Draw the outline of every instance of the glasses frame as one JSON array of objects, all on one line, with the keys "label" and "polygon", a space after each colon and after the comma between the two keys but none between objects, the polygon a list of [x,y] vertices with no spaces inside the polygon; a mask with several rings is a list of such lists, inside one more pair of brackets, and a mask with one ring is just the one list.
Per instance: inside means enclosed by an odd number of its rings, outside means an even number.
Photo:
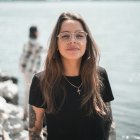
[{"label": "glasses frame", "polygon": [[73,35],[74,37],[74,39],[79,42],[81,42],[79,39],[78,41],[75,35],[77,33],[85,33],[85,40],[86,40],[88,33],[87,33],[84,31],[77,31],[73,33],[69,32],[65,31],[67,32],[60,32],[57,36],[60,40],[61,38],[60,37],[62,33],[69,33],[70,34],[70,38],[67,40],[62,40],[65,42],[70,42],[72,38]]}]

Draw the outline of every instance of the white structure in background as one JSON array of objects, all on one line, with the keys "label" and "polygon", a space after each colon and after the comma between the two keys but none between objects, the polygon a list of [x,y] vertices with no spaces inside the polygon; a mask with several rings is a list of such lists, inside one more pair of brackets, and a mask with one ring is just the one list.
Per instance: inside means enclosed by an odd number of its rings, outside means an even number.
[{"label": "white structure in background", "polygon": [[24,129],[27,129],[27,125],[25,123],[23,119],[24,117],[24,111],[22,107],[17,104],[18,100],[18,89],[17,84],[16,84],[12,81],[17,81],[16,78],[12,77],[7,77],[9,76],[3,75],[0,71],[0,140],[28,140],[28,131]]}]

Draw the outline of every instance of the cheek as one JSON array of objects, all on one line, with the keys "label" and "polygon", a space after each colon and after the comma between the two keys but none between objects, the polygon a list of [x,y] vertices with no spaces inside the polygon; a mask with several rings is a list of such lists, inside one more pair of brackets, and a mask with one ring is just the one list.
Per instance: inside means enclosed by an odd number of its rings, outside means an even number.
[{"label": "cheek", "polygon": [[81,46],[81,50],[84,54],[86,50],[86,48],[87,47],[86,44],[88,43],[84,42],[86,43],[82,43]]},{"label": "cheek", "polygon": [[57,43],[58,48],[57,48],[60,54],[63,54],[64,48],[63,50],[64,46],[63,43],[59,41]]}]

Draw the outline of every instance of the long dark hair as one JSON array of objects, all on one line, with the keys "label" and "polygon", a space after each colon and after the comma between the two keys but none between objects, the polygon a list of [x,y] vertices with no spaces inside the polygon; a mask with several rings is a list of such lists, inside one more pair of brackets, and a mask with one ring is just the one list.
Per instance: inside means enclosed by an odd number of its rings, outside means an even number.
[{"label": "long dark hair", "polygon": [[80,73],[82,82],[82,86],[84,94],[83,94],[81,102],[81,107],[85,109],[88,114],[92,114],[95,110],[99,115],[104,115],[106,107],[100,95],[100,84],[98,68],[99,54],[99,52],[96,44],[86,24],[82,18],[79,14],[66,13],[62,13],[59,17],[51,36],[50,41],[48,52],[45,62],[45,69],[41,77],[41,85],[44,97],[47,104],[47,112],[54,113],[60,110],[65,100],[66,95],[64,91],[63,93],[62,91],[61,99],[61,103],[59,106],[57,105],[56,96],[60,96],[55,93],[56,90],[61,87],[65,92],[65,89],[63,86],[63,67],[60,55],[58,51],[57,36],[59,34],[63,21],[68,20],[75,20],[81,23],[82,27],[83,27],[84,31],[88,33],[87,38],[87,44],[86,51],[82,59],[80,70]]}]

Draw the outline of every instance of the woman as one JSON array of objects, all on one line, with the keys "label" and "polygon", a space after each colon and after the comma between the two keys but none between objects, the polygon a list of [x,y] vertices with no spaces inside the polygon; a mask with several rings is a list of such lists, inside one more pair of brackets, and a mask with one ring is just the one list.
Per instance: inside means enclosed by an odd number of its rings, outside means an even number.
[{"label": "woman", "polygon": [[42,72],[35,75],[33,79],[31,84],[29,101],[30,107],[30,113],[29,128],[30,140],[41,139],[40,134],[42,127],[43,119],[45,113],[46,115],[46,120],[48,136],[47,135],[47,140],[107,140],[109,135],[110,126],[112,121],[112,115],[111,111],[110,102],[114,99],[105,69],[98,66],[99,53],[96,45],[86,24],[80,15],[76,14],[68,13],[62,13],[59,18],[54,29],[51,37],[50,44],[47,56],[45,63],[45,68]]}]

